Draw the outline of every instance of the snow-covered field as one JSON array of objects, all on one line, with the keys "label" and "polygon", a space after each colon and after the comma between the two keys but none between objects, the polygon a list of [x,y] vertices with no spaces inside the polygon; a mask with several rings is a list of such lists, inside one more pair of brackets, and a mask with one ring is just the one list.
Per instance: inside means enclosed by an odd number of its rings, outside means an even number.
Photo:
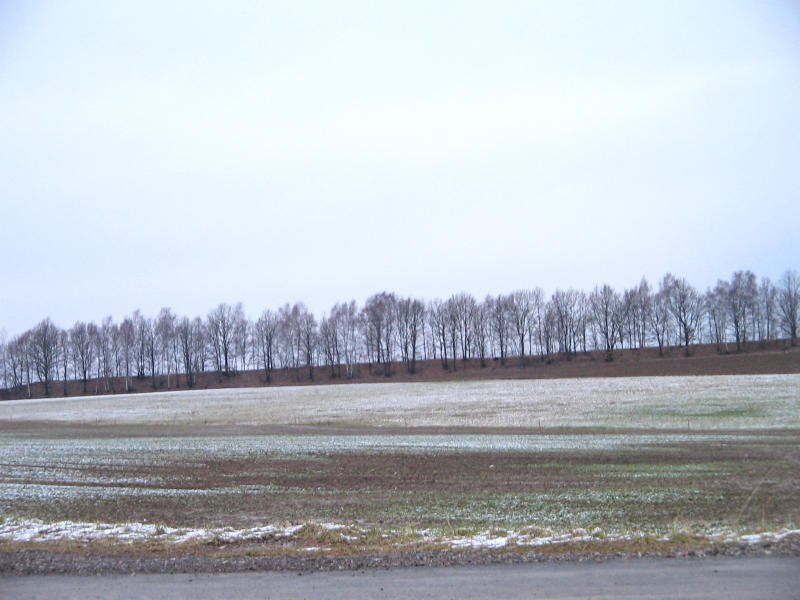
[{"label": "snow-covered field", "polygon": [[79,424],[276,425],[285,424],[346,424],[376,426],[424,426],[539,427],[582,426],[702,429],[800,427],[800,375],[734,376],[701,376],[488,381],[433,383],[396,383],[230,389],[0,402],[0,421],[45,421]]}]

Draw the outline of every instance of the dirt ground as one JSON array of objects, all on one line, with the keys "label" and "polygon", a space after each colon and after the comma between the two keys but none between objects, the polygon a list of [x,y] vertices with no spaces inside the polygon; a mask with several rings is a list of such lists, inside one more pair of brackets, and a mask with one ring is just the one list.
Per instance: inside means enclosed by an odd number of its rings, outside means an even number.
[{"label": "dirt ground", "polygon": [[[354,543],[317,527],[293,540],[271,539],[226,543],[209,542],[180,549],[141,544],[128,547],[98,543],[0,543],[0,573],[224,572],[250,570],[332,570],[419,565],[486,564],[496,562],[529,562],[618,558],[628,556],[800,555],[800,535],[775,543],[711,543],[693,535],[717,526],[769,531],[800,520],[800,431],[731,432],[724,443],[708,442],[700,431],[678,440],[604,451],[384,453],[322,453],[289,456],[253,455],[236,459],[177,461],[167,456],[157,464],[129,465],[123,475],[133,483],[111,483],[120,486],[197,490],[226,488],[234,491],[217,495],[96,497],[89,502],[74,500],[18,500],[2,512],[28,513],[49,522],[65,519],[78,521],[170,523],[207,527],[220,526],[243,527],[266,523],[354,523],[369,533]],[[537,548],[470,549],[454,550],[438,544],[383,542],[381,532],[434,527],[458,535],[484,529],[521,528],[536,522],[560,530],[601,526],[606,530],[673,531],[672,540],[663,542],[656,534],[643,540],[576,543]],[[100,462],[78,468],[72,484],[119,478],[119,467]],[[328,551],[315,557],[304,551],[307,545],[327,545]],[[303,428],[306,435],[328,435],[330,428]],[[47,469],[30,484],[47,484]],[[212,433],[195,429],[182,434]]]},{"label": "dirt ground", "polygon": [[[255,451],[234,458],[207,453],[189,459],[185,454],[166,453],[148,462],[131,461],[123,467],[101,454],[91,464],[65,456],[61,466],[32,463],[36,475],[22,481],[8,471],[4,480],[24,485],[93,485],[117,490],[178,490],[177,495],[121,494],[84,500],[17,496],[8,506],[0,506],[6,514],[24,514],[47,521],[150,522],[187,526],[252,526],[256,524],[318,522],[361,523],[379,527],[450,528],[521,527],[535,522],[560,529],[601,527],[611,530],[638,530],[713,523],[735,527],[774,527],[800,520],[800,430],[715,432],[712,441],[702,431],[682,432],[678,438],[665,431],[652,432],[653,442],[604,450],[580,449],[581,437],[588,442],[614,433],[582,430],[576,434],[578,449],[550,451],[482,451],[416,450],[412,452],[357,451],[278,454]],[[49,433],[15,427],[14,434],[22,439],[33,434],[68,443],[73,437],[84,444],[88,437],[121,438],[133,428],[63,428]],[[265,435],[302,431],[304,435],[390,435],[384,428],[343,430],[320,427],[279,427]],[[236,445],[236,435],[253,433],[252,428],[182,428],[159,433],[171,436],[224,436]],[[557,436],[567,430],[517,432],[529,436]],[[403,433],[424,436],[432,431],[397,429]],[[180,490],[216,493],[181,494]],[[465,432],[449,430],[450,436]]]}]

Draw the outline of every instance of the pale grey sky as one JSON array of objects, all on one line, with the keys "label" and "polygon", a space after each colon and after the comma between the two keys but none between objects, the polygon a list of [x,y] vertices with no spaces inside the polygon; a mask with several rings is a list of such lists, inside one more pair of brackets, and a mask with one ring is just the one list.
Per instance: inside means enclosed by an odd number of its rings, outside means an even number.
[{"label": "pale grey sky", "polygon": [[793,2],[294,2],[0,2],[0,236],[5,250],[0,268],[0,327],[15,335],[48,315],[62,326],[111,314],[117,320],[137,308],[153,316],[163,305],[188,316],[203,315],[221,301],[242,301],[249,316],[300,299],[319,314],[337,301],[364,298],[383,289],[430,299],[466,290],[480,297],[527,286],[590,288],[604,281],[620,289],[673,270],[702,289],[739,268],[776,278],[788,267],[800,268],[800,4]]}]

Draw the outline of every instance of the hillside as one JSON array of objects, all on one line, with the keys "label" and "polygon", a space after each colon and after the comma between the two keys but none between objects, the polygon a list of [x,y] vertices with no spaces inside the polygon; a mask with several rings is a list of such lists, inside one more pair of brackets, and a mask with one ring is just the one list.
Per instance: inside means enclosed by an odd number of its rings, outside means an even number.
[{"label": "hillside", "polygon": [[[532,379],[686,375],[765,374],[800,373],[800,347],[792,347],[785,341],[777,341],[769,345],[755,344],[740,353],[720,353],[714,345],[694,346],[688,358],[680,348],[666,349],[662,357],[656,348],[617,351],[609,362],[604,352],[580,353],[571,357],[556,356],[545,362],[538,357],[510,357],[503,366],[497,359],[487,359],[483,367],[477,359],[451,361],[446,370],[439,359],[418,362],[415,374],[409,374],[401,362],[392,363],[391,376],[385,376],[382,365],[357,365],[353,379],[333,377],[329,366],[314,367],[314,379],[310,380],[308,369],[282,369],[273,372],[271,382],[267,384],[263,371],[253,370],[228,374],[208,372],[198,374],[194,389],[206,389],[292,385],[322,385],[336,383],[453,381],[499,379]],[[83,381],[51,382],[51,397],[93,395],[125,392],[124,378],[87,381],[85,395]],[[155,378],[132,378],[129,392],[144,392],[186,389],[185,377],[160,375]],[[0,391],[2,400],[45,397],[44,388],[39,383],[31,385],[29,396],[27,387]]]}]

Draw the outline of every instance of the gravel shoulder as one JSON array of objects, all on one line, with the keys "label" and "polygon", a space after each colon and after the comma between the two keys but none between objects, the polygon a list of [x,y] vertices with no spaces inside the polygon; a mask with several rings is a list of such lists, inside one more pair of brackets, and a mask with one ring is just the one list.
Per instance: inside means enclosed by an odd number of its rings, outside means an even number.
[{"label": "gravel shoulder", "polygon": [[113,575],[199,573],[237,573],[259,571],[317,572],[322,571],[350,571],[416,567],[442,567],[502,564],[606,562],[650,559],[692,559],[789,557],[800,558],[800,538],[796,537],[773,544],[748,545],[742,544],[720,545],[709,548],[696,549],[691,546],[663,553],[619,552],[610,553],[579,546],[563,548],[560,553],[514,552],[498,550],[460,551],[438,551],[346,556],[300,556],[296,555],[216,557],[193,554],[170,556],[146,555],[114,555],[63,553],[29,550],[0,553],[0,576],[63,575]]}]

